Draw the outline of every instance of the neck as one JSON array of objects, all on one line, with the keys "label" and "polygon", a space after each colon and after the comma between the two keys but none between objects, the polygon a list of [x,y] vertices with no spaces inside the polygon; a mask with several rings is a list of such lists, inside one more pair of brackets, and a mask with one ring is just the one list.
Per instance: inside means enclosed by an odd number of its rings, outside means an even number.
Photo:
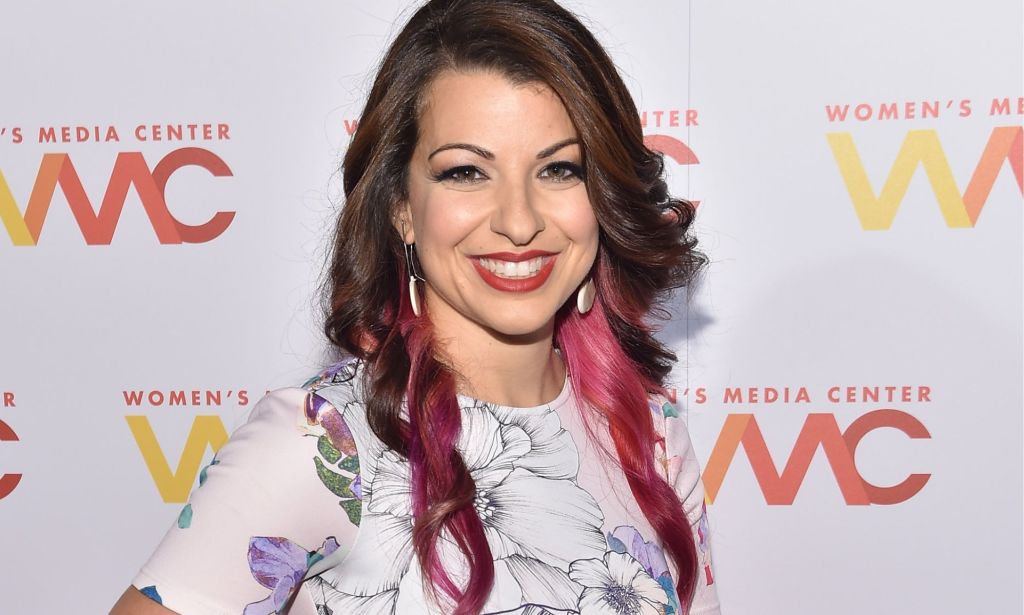
[{"label": "neck", "polygon": [[513,407],[531,407],[545,404],[555,399],[561,391],[566,377],[564,364],[552,347],[553,321],[542,330],[525,336],[508,336],[478,327],[460,327],[457,336],[446,333],[443,323],[434,323],[435,338],[446,360],[456,370],[458,392],[480,400]]}]

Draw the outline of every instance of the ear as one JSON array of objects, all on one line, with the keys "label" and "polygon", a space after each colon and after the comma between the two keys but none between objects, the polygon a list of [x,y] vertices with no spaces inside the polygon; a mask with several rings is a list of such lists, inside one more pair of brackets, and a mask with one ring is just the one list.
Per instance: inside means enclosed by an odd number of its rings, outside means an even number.
[{"label": "ear", "polygon": [[411,213],[411,208],[407,202],[399,202],[394,208],[392,223],[404,243],[409,244],[415,243],[415,233]]}]

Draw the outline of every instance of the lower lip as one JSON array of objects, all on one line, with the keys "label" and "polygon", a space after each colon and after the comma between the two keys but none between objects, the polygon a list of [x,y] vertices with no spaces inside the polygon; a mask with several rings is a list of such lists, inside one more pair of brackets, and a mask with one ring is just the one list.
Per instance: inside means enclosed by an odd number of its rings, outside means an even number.
[{"label": "lower lip", "polygon": [[503,292],[522,293],[534,290],[542,286],[546,281],[553,269],[556,258],[552,255],[533,276],[520,278],[504,278],[498,276],[482,266],[477,260],[473,259],[473,265],[483,280],[491,287]]}]

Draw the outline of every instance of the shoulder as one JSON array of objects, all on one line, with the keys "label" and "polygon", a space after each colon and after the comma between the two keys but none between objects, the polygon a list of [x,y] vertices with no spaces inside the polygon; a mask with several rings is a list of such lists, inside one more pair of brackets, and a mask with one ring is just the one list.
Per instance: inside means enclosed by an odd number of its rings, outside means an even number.
[{"label": "shoulder", "polygon": [[356,455],[355,440],[366,438],[354,436],[353,430],[362,436],[367,424],[361,382],[365,367],[361,361],[351,358],[333,364],[302,384],[302,424],[307,433],[325,439],[342,453],[348,455]]},{"label": "shoulder", "polygon": [[339,387],[353,389],[358,379],[366,369],[363,362],[355,358],[347,357],[331,365],[306,381],[300,388],[312,393],[322,390],[332,389]]},{"label": "shoulder", "polygon": [[[212,463],[201,471],[198,486],[164,540],[133,582],[137,588],[151,588],[171,610],[184,613],[269,612],[292,593],[312,566],[326,566],[341,561],[355,542],[361,517],[361,481],[357,455],[340,434],[349,433],[343,423],[319,416],[312,422],[307,419],[306,408],[312,387],[294,387],[271,391],[254,405],[247,419],[217,451]],[[323,375],[322,386],[334,378]]]},{"label": "shoulder", "polygon": [[649,405],[659,438],[656,448],[657,457],[665,477],[686,505],[688,514],[694,513],[694,509],[703,503],[703,486],[700,478],[701,470],[693,448],[685,416],[676,405],[663,394],[657,394],[649,396]]},{"label": "shoulder", "polygon": [[648,396],[648,406],[651,413],[655,428],[660,440],[658,448],[668,456],[689,454],[690,439],[685,417],[675,403],[662,393],[656,393]]},{"label": "shoulder", "polygon": [[258,401],[243,424],[233,432],[228,443],[217,452],[215,463],[220,471],[236,463],[248,473],[285,479],[281,474],[291,463],[308,463],[311,455],[322,454],[326,445],[341,446],[342,452],[354,455],[355,449],[351,437],[345,438],[349,431],[341,414],[345,407],[358,399],[354,384],[358,365],[353,360],[332,365],[299,387],[283,388],[271,391]]},{"label": "shoulder", "polygon": [[304,393],[303,404],[303,413],[308,425],[320,424],[325,413],[332,408],[342,414],[346,413],[350,405],[362,405],[362,393],[361,380],[365,367],[361,361],[349,357],[328,367],[304,383],[301,388]]},{"label": "shoulder", "polygon": [[649,408],[654,415],[654,422],[661,438],[657,449],[659,462],[669,483],[673,487],[683,506],[684,513],[691,525],[698,559],[698,577],[690,613],[720,613],[720,608],[712,569],[707,511],[700,465],[692,445],[685,413],[663,394],[656,394],[649,397]]}]

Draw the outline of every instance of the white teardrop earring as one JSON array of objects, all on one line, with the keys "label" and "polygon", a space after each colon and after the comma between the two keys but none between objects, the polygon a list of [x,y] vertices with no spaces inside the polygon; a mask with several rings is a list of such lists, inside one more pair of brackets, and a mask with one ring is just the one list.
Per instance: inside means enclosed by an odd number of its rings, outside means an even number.
[{"label": "white teardrop earring", "polygon": [[414,276],[410,276],[409,283],[410,304],[414,315],[418,317],[421,315],[421,309],[418,292],[416,284],[417,280]]},{"label": "white teardrop earring", "polygon": [[[419,317],[421,314],[421,309],[420,298],[418,292],[417,281],[426,281],[416,273],[412,251],[413,245],[403,242],[409,274],[408,287],[411,308],[415,316]],[[403,224],[403,236],[404,234],[404,222]]]},{"label": "white teardrop earring", "polygon": [[579,289],[577,293],[576,302],[577,308],[580,314],[586,314],[592,309],[596,296],[596,287],[592,279],[588,279]]}]

